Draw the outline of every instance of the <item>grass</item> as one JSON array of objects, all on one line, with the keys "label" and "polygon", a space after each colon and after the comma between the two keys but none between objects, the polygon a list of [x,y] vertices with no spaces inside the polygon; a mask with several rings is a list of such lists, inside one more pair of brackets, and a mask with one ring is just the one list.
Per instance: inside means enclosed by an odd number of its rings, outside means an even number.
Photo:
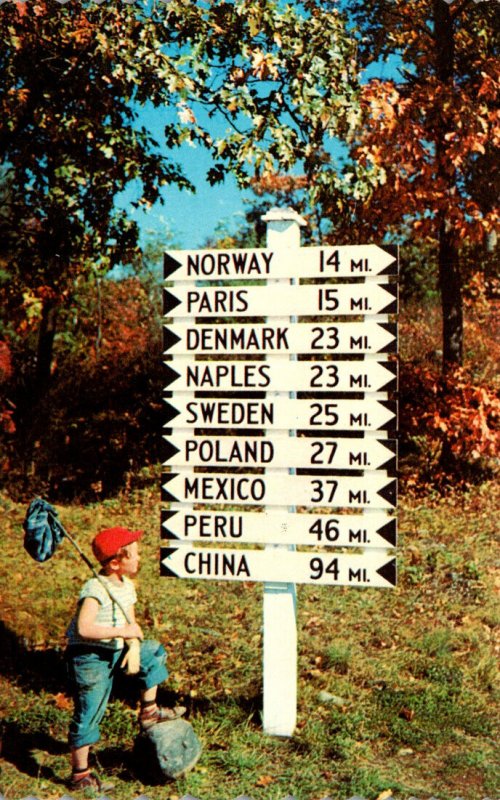
[{"label": "grass", "polygon": [[[131,800],[142,793],[154,800],[173,800],[187,793],[205,800],[227,800],[246,793],[256,800],[279,800],[291,793],[301,800],[344,799],[356,793],[373,800],[390,790],[395,798],[477,799],[499,793],[496,665],[495,546],[499,491],[495,484],[485,484],[466,494],[423,502],[402,498],[400,508],[401,567],[398,587],[394,591],[303,586],[298,589],[298,720],[295,735],[287,740],[268,736],[261,729],[262,586],[257,584],[167,580],[158,576],[159,501],[157,485],[95,505],[58,507],[63,522],[84,547],[98,528],[119,522],[146,529],[139,585],[139,615],[148,633],[164,642],[169,654],[170,679],[162,690],[166,701],[177,700],[187,705],[189,717],[205,748],[197,767],[179,781],[156,786],[134,758],[137,690],[129,680],[118,685],[104,721],[101,741],[95,751],[97,765],[115,784],[114,799]],[[68,775],[67,727],[71,714],[63,663],[64,634],[80,585],[89,571],[66,542],[46,564],[36,565],[23,551],[21,523],[26,509],[0,494],[3,528],[0,567],[5,578],[0,593],[0,707],[3,719],[3,759],[1,764],[0,791],[10,800],[32,794],[49,800],[63,796]]]}]

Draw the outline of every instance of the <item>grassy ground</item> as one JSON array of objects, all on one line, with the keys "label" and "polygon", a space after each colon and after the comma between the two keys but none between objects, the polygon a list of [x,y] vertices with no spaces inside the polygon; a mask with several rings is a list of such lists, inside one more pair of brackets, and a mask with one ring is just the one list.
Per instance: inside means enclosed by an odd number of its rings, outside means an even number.
[{"label": "grassy ground", "polygon": [[[147,531],[138,585],[141,601],[138,613],[149,633],[164,642],[169,652],[170,677],[163,699],[184,701],[191,721],[205,746],[197,767],[182,780],[157,786],[134,759],[137,693],[132,683],[120,685],[109,707],[94,758],[106,776],[115,781],[114,799],[128,800],[144,793],[154,800],[173,799],[187,793],[206,800],[227,800],[245,792],[257,800],[278,800],[290,792],[302,800],[316,800],[327,795],[343,800],[356,792],[369,798],[417,796],[471,800],[500,794],[495,722],[498,718],[495,689],[497,647],[495,643],[495,533],[498,528],[499,488],[488,483],[466,495],[415,502],[402,499],[400,513],[402,566],[396,590],[298,587],[299,665],[297,733],[289,740],[264,736],[261,726],[261,584],[178,581],[158,577],[159,504],[157,486],[95,505],[58,507],[63,522],[83,546],[98,528],[118,522],[142,527]],[[1,495],[2,529],[0,610],[0,707],[4,721],[0,789],[10,800],[32,794],[45,798],[58,798],[65,793],[68,770],[66,731],[71,712],[63,665],[64,632],[80,585],[89,572],[66,542],[45,565],[37,565],[23,551],[21,523],[26,509]]]}]

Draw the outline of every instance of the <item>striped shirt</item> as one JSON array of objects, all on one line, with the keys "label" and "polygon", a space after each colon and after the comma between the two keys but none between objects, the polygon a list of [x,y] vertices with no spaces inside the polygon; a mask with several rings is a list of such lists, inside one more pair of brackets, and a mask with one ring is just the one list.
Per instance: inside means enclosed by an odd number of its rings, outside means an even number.
[{"label": "striped shirt", "polygon": [[[126,618],[117,604],[113,602],[106,589],[100,581],[102,581],[127,613],[131,610],[137,599],[134,583],[127,576],[123,576],[120,582],[112,581],[102,574],[99,581],[95,577],[88,580],[82,588],[79,598],[79,607],[86,597],[93,597],[98,601],[99,605],[95,623],[100,625],[118,627],[127,624]],[[67,631],[68,645],[92,644],[115,650],[123,647],[124,643],[122,638],[91,640],[80,637],[77,628],[77,620],[78,614],[76,614],[71,621]]]}]

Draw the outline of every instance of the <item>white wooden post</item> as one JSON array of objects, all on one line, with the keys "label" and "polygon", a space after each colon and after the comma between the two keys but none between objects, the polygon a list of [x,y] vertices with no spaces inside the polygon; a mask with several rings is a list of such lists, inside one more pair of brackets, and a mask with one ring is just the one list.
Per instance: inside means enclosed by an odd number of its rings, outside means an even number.
[{"label": "white wooden post", "polygon": [[[292,736],[296,725],[297,689],[297,637],[296,614],[296,593],[295,584],[268,582],[264,584],[263,609],[263,727],[265,733],[277,736]],[[284,209],[274,208],[261,218],[267,223],[267,247],[274,250],[300,247],[300,226],[307,223],[291,208]],[[294,549],[293,546],[279,545],[266,545],[266,549]],[[273,318],[273,324],[289,323],[289,319]]]}]

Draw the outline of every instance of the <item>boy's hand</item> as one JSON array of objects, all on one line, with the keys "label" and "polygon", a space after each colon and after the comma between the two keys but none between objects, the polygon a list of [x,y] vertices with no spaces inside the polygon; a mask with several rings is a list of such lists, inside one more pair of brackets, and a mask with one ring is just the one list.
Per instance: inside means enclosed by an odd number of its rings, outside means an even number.
[{"label": "boy's hand", "polygon": [[140,643],[138,638],[126,639],[127,651],[122,661],[122,667],[125,671],[126,674],[133,675],[138,673],[140,669]]},{"label": "boy's hand", "polygon": [[122,635],[124,639],[134,639],[136,638],[142,640],[144,639],[144,635],[141,628],[136,622],[127,624],[123,628],[123,633]]}]

